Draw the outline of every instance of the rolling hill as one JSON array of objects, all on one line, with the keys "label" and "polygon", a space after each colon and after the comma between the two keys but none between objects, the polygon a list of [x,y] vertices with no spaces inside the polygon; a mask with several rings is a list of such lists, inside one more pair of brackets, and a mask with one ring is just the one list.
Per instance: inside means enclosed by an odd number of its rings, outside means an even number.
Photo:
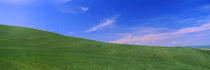
[{"label": "rolling hill", "polygon": [[78,38],[65,36],[58,34],[50,32],[22,27],[10,26],[4,25],[0,25],[0,70],[210,70],[210,51],[183,47],[160,47],[146,46],[132,45],[118,44],[106,43]]}]

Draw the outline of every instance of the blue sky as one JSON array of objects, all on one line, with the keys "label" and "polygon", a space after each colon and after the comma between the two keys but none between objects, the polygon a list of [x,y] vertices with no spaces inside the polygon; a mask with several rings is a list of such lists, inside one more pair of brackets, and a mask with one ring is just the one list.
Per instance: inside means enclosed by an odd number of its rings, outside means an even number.
[{"label": "blue sky", "polygon": [[183,46],[194,45],[192,46],[201,45],[210,45],[210,1],[208,0],[0,0],[0,24],[11,25],[26,27],[34,28],[54,32],[69,36],[77,37],[107,42],[129,44],[145,45],[162,46]]}]

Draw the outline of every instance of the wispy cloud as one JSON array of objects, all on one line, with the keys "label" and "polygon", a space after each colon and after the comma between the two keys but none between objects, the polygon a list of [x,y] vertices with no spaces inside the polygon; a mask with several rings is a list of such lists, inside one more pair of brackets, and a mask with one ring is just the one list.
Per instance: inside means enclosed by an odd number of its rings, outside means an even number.
[{"label": "wispy cloud", "polygon": [[[147,34],[142,36],[142,35],[140,36],[132,34],[127,34],[129,35],[125,36],[122,38],[115,41],[111,41],[114,43],[121,43],[132,44],[145,45],[149,45],[164,46],[168,45],[181,44],[185,42],[185,40],[179,41],[175,40],[178,38],[183,38],[189,36],[201,35],[200,34],[199,32],[208,31],[210,31],[210,23],[208,23],[195,27],[188,27],[181,29],[176,30],[171,32],[171,31],[163,33]],[[192,34],[193,33],[195,34]]]},{"label": "wispy cloud", "polygon": [[110,17],[112,18],[106,19],[103,23],[102,21],[99,25],[92,27],[88,30],[85,32],[92,32],[103,28],[113,24],[115,23],[117,18],[119,17],[117,16],[113,17]]},{"label": "wispy cloud", "polygon": [[205,24],[198,27],[194,27],[186,28],[179,30],[171,34],[184,34],[189,33],[202,31],[206,30],[210,30],[210,23],[206,24]]},{"label": "wispy cloud", "polygon": [[70,14],[78,14],[87,12],[89,9],[89,7],[87,6],[81,6],[81,3],[80,5],[70,4],[64,4],[67,3],[72,2],[72,0],[61,0],[57,2],[57,8],[60,12]]},{"label": "wispy cloud", "polygon": [[71,35],[72,35],[76,34],[73,32],[68,33]]},{"label": "wispy cloud", "polygon": [[[207,6],[203,6],[197,9],[193,9],[192,11],[188,11],[185,15],[179,16],[172,16],[160,17],[156,19],[149,20],[148,22],[155,25],[155,23],[158,24],[158,23],[160,24],[167,23],[167,24],[171,23],[171,26],[177,27],[168,29],[167,27],[171,27],[170,26],[166,26],[166,28],[162,27],[157,28],[153,27],[146,29],[142,29],[138,27],[140,29],[132,30],[131,32],[127,32],[123,35],[127,35],[111,42],[114,43],[118,43],[131,44],[144,45],[163,46],[178,46],[197,45],[210,45],[208,42],[210,41],[210,21],[209,23],[210,17],[209,12],[206,11],[210,11],[210,7],[208,4]],[[166,21],[167,22],[161,21],[163,20],[171,20],[170,22]],[[154,31],[157,30],[162,30],[160,29],[164,29],[166,30],[158,31]],[[204,13],[208,15],[203,15]],[[148,23],[146,22],[141,22],[144,23]],[[143,27],[145,26],[140,26]],[[146,33],[144,32],[147,31]],[[174,22],[171,22],[172,21]]]},{"label": "wispy cloud", "polygon": [[89,7],[79,6],[80,9],[85,12],[89,10]]}]

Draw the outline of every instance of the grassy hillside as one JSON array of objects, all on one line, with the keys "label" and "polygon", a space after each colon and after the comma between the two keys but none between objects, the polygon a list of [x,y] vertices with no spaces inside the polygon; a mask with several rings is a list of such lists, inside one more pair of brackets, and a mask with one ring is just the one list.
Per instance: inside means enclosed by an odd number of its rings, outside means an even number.
[{"label": "grassy hillside", "polygon": [[64,36],[54,33],[38,30],[28,28],[18,27],[12,26],[0,25],[0,70],[210,70],[210,51],[188,48],[184,48],[176,47],[172,48],[166,47],[139,46],[133,45],[128,45],[116,44],[106,43],[89,40],[78,38]]}]

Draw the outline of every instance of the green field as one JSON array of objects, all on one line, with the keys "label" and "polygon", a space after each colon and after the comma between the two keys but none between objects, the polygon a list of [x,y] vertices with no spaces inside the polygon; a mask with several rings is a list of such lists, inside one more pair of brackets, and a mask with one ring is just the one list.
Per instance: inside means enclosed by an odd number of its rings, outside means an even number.
[{"label": "green field", "polygon": [[50,32],[43,31],[29,28],[19,27],[12,26],[0,25],[0,70],[210,70],[210,51],[206,50],[202,50],[189,48],[179,47],[160,47],[146,46],[130,45],[118,44],[106,43],[95,41],[78,38],[70,37]]}]

